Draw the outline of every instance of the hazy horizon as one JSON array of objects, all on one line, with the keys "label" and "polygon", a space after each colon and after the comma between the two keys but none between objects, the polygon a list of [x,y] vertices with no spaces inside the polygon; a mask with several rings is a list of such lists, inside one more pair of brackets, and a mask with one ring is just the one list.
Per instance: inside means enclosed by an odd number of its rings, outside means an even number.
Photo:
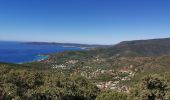
[{"label": "hazy horizon", "polygon": [[68,42],[57,42],[43,41],[19,41],[15,40],[17,41],[13,40],[0,40],[0,42],[20,42],[23,43],[21,42],[25,43],[23,42],[28,43],[26,42],[31,43],[31,42],[40,43],[62,43],[75,44],[79,44],[92,45],[115,45],[121,42],[129,41],[133,41],[144,40],[148,40],[161,39],[170,39],[170,37],[165,37],[161,38],[152,38],[144,39],[140,39],[126,40],[115,43],[111,44],[99,44],[95,43],[97,44],[89,43],[82,43]]}]

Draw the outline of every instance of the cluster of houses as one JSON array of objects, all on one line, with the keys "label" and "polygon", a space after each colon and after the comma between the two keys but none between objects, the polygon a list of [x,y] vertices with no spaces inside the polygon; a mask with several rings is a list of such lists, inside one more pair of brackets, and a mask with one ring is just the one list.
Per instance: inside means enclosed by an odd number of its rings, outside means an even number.
[{"label": "cluster of houses", "polygon": [[106,81],[108,82],[100,82],[96,83],[96,86],[102,90],[111,89],[113,90],[116,89],[116,85],[118,85],[119,81],[113,81],[115,82],[111,81]]},{"label": "cluster of houses", "polygon": [[99,89],[104,90],[109,90],[107,89],[112,90],[116,90],[120,92],[127,92],[128,93],[129,92],[129,88],[127,86],[123,85],[124,86],[119,86],[119,81],[109,81],[105,82],[102,82],[96,83],[96,85]]},{"label": "cluster of houses", "polygon": [[[120,68],[115,70],[113,69],[104,69],[96,68],[96,69],[86,65],[81,68],[79,68],[75,69],[73,73],[72,74],[80,75],[89,79],[97,79],[97,78],[102,76],[103,75],[110,77],[112,78],[106,81],[96,81],[96,86],[102,90],[106,90],[108,89],[122,91],[127,92],[129,91],[128,87],[124,86],[120,86],[119,83],[122,81],[132,80],[130,79],[135,76],[136,72],[137,71],[133,69],[135,69],[133,65],[131,65],[123,67]],[[57,69],[69,69],[68,64],[73,65],[79,62],[77,61],[79,60],[70,60],[65,63],[66,64],[68,65],[60,64],[62,65],[57,65],[57,64],[52,65],[52,68]],[[96,59],[96,61],[101,61],[101,59]]]},{"label": "cluster of houses", "polygon": [[[124,67],[121,69],[117,71],[114,71],[114,75],[117,75],[113,77],[113,80],[109,80],[105,82],[96,82],[97,87],[101,89],[102,90],[109,90],[107,89],[115,90],[123,92],[129,92],[129,88],[126,86],[120,86],[119,82],[120,83],[122,81],[131,80],[131,78],[135,76],[135,72],[132,70],[133,66],[131,65],[128,67]],[[127,76],[122,77],[121,74],[126,74]],[[110,70],[109,72],[111,72]]]},{"label": "cluster of houses", "polygon": [[64,69],[68,68],[64,65],[62,64],[60,65],[52,65],[52,68],[55,69]]},{"label": "cluster of houses", "polygon": [[132,80],[130,79],[134,77],[136,73],[134,69],[133,65],[131,65],[127,67],[122,67],[121,69],[113,70],[108,70],[96,69],[96,70],[91,68],[91,67],[86,66],[85,68],[87,69],[80,70],[76,70],[75,69],[74,74],[79,75],[80,75],[89,79],[97,79],[97,78],[102,76],[103,75],[112,77],[112,79],[104,81],[97,81],[95,82],[96,86],[102,90],[108,90],[108,89],[126,92],[129,92],[129,88],[126,86],[120,86],[120,82],[123,81]]},{"label": "cluster of houses", "polygon": [[70,64],[75,64],[80,61],[77,60],[70,60],[65,63]]}]

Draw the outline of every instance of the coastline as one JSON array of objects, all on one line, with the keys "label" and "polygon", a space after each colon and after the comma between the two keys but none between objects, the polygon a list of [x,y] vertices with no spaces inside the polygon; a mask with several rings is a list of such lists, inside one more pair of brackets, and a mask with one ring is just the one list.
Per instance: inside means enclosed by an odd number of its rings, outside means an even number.
[{"label": "coastline", "polygon": [[37,55],[39,56],[36,57],[41,57],[36,59],[38,60],[35,60],[39,62],[49,58],[49,55]]},{"label": "coastline", "polygon": [[49,55],[37,55],[36,58],[31,61],[18,63],[16,64],[22,64],[35,62],[40,62],[49,58]]}]

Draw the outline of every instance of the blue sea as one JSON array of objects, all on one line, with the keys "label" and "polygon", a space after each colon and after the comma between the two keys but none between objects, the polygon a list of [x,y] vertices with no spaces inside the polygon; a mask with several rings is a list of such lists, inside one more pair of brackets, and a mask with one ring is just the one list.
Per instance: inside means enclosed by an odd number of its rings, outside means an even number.
[{"label": "blue sea", "polygon": [[0,62],[13,63],[25,63],[29,62],[38,61],[48,58],[47,54],[57,53],[65,51],[76,50],[81,50],[81,48],[77,47],[66,47],[58,45],[50,44],[40,44],[42,45],[28,43],[20,42],[0,42]]}]

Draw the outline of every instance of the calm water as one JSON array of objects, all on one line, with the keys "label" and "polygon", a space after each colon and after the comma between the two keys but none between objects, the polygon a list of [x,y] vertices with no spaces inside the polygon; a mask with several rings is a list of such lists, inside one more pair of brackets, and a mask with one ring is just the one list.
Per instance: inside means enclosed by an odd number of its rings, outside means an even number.
[{"label": "calm water", "polygon": [[17,63],[24,63],[29,62],[36,61],[48,58],[48,56],[43,56],[43,54],[48,54],[61,52],[65,51],[76,50],[81,50],[80,48],[76,47],[64,47],[57,45],[49,45],[45,44],[41,45],[33,44],[29,44],[18,42],[0,42],[0,62]]}]

